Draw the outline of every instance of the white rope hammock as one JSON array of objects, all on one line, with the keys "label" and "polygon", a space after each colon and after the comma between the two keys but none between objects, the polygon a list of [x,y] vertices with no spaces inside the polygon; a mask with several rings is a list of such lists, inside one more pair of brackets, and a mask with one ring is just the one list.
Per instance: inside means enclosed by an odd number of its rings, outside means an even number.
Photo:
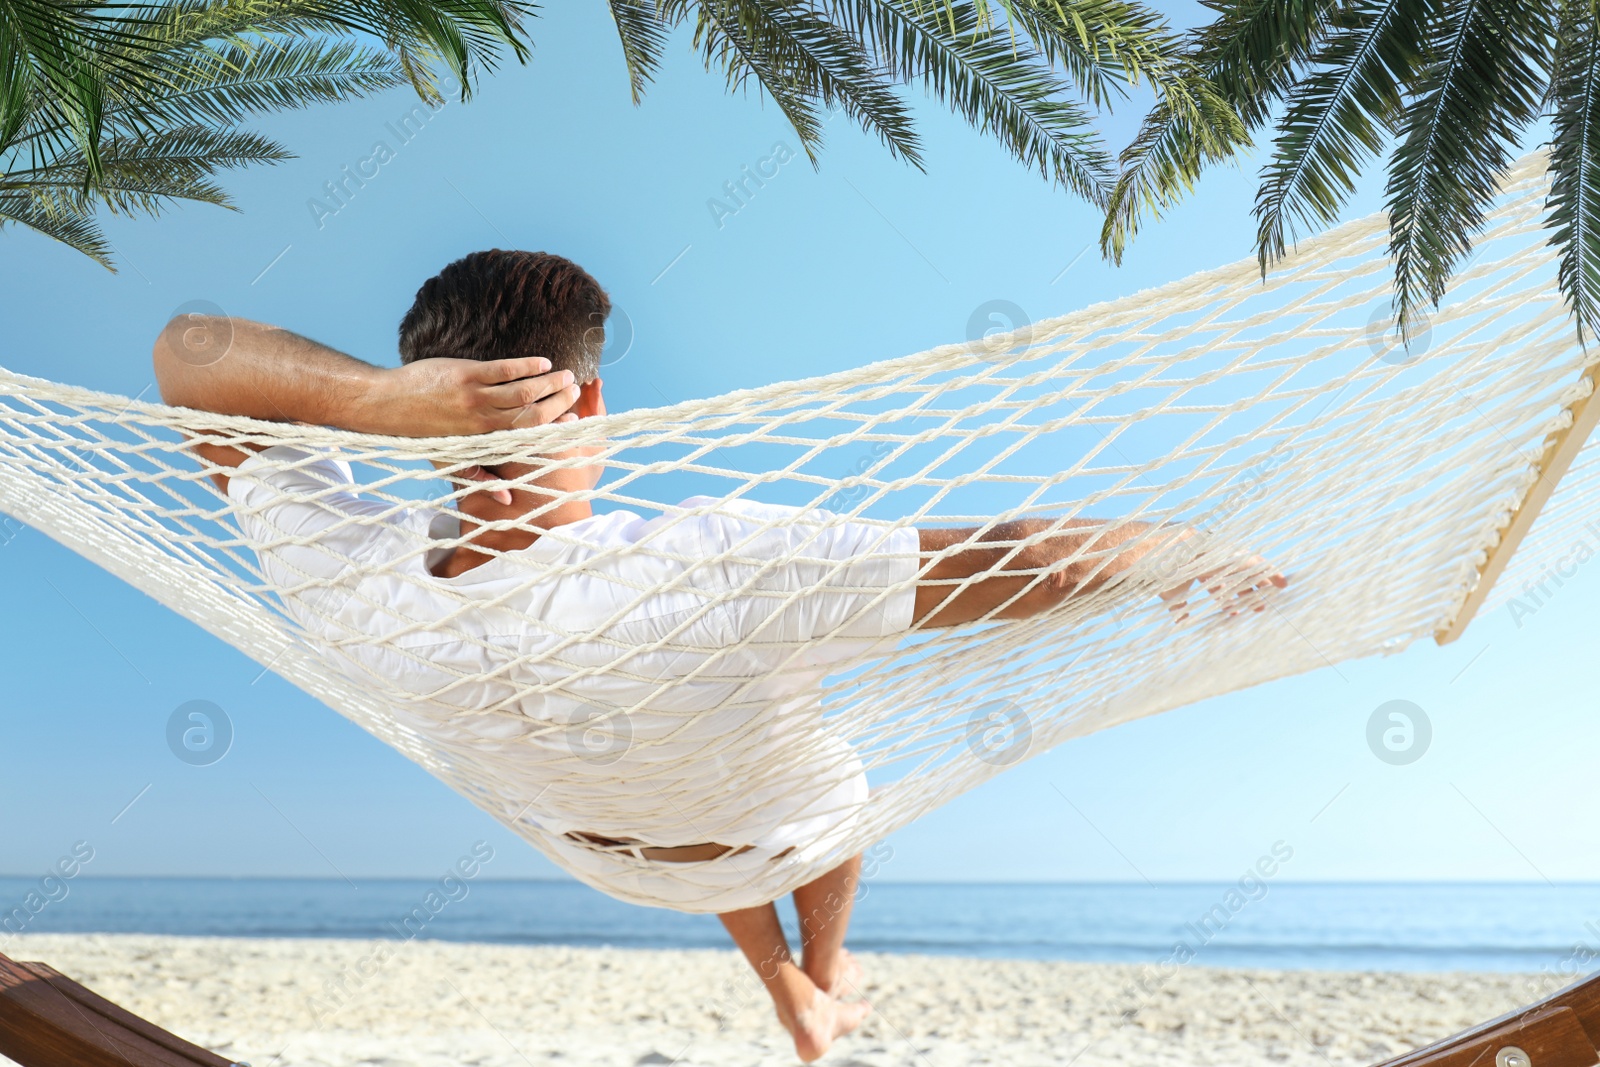
[{"label": "white rope hammock", "polygon": [[[1386,219],[1372,216],[1312,240],[1264,282],[1252,260],[1006,334],[814,379],[525,431],[438,440],[382,438],[174,409],[0,372],[0,509],[98,563],[298,685],[437,775],[582,880],[627,901],[712,912],[771,900],[1024,757],[1113,724],[1355,657],[1392,652],[1449,628],[1540,471],[1547,445],[1592,389],[1542,230],[1544,159],[1529,157],[1510,179],[1477,254],[1409,354],[1390,332]],[[619,612],[571,626],[568,614],[532,610],[524,593],[597,566],[541,563],[488,599],[470,597],[420,567],[428,539],[396,557],[343,559],[337,576],[272,577],[262,559],[304,539],[265,536],[256,516],[213,490],[178,430],[223,443],[288,444],[260,466],[302,465],[326,451],[349,461],[368,504],[339,523],[376,526],[450,507],[455,491],[426,462],[470,464],[602,444],[609,475],[591,495],[596,512],[634,510],[669,531],[737,507],[699,496],[825,509],[753,523],[748,542],[703,559],[669,536],[632,550],[677,568],[677,589],[632,588],[617,601],[635,614],[668,592],[691,604],[642,646]],[[785,589],[783,576],[804,564],[828,586],[838,574],[806,555],[804,531],[852,520],[883,528],[984,525],[1024,516],[1185,523],[1202,546],[1260,552],[1292,580],[1263,613],[1232,617],[1208,600],[1175,625],[1155,593],[1216,563],[1208,547],[1176,563],[1161,553],[1053,612],[1024,622],[985,622],[843,643],[824,635],[785,644],[755,632],[714,648],[703,625],[753,598],[778,611],[816,590]],[[1560,556],[1596,512],[1600,460],[1585,452],[1499,583],[1511,596]],[[795,845],[693,862],[650,862],[616,842],[745,844],[765,812],[803,829]],[[369,613],[409,584],[426,585],[450,610],[393,624],[380,640],[349,623],[352,604]],[[879,591],[884,606],[916,580],[902,560],[903,579]],[[380,653],[405,659],[405,672],[373,668]]]}]

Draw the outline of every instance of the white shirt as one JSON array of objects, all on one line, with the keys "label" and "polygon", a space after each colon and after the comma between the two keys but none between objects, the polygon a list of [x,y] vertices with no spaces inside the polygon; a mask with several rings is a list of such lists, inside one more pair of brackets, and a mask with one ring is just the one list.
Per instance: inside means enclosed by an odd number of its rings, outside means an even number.
[{"label": "white shirt", "polygon": [[817,689],[826,673],[910,628],[919,561],[916,529],[845,520],[828,512],[695,496],[649,520],[630,511],[613,511],[547,531],[525,550],[499,556],[455,578],[438,578],[429,571],[460,533],[454,514],[361,496],[348,463],[281,445],[252,456],[234,472],[228,491],[267,580],[305,636],[341,672],[389,698],[398,718],[443,749],[471,759],[496,781],[483,783],[512,810],[524,807],[545,828],[672,845],[702,843],[773,846],[825,830],[866,797],[860,762],[823,717]]}]

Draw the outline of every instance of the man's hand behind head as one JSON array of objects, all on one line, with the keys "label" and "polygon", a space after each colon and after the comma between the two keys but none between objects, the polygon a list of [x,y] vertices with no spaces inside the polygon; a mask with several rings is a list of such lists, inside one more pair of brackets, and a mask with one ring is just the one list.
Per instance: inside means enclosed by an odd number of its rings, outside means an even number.
[{"label": "man's hand behind head", "polygon": [[420,359],[396,369],[385,370],[378,386],[384,432],[396,436],[423,437],[468,435],[577,419],[570,410],[580,395],[570,371],[550,371],[550,362],[540,356],[484,361],[468,359],[436,358]]}]

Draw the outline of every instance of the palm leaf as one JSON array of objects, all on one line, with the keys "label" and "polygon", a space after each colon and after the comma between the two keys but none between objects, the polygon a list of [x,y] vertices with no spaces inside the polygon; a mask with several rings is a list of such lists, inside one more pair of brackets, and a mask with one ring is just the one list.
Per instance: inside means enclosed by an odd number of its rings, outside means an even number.
[{"label": "palm leaf", "polygon": [[380,39],[424,98],[439,99],[435,62],[441,62],[458,82],[461,98],[469,98],[475,69],[494,69],[504,48],[521,62],[530,54],[521,32],[524,21],[536,8],[523,0],[225,0],[168,0],[142,22],[150,24],[143,37],[164,49],[219,40],[240,45],[265,35],[284,35],[302,38],[366,33]]},{"label": "palm leaf", "polygon": [[110,138],[101,148],[103,175],[92,194],[83,192],[82,177],[87,164],[80,154],[69,154],[47,165],[14,171],[7,175],[7,181],[23,184],[40,196],[47,196],[62,209],[86,213],[101,201],[114,213],[158,215],[175,200],[190,200],[231,208],[229,197],[209,177],[218,170],[279,161],[292,157],[279,143],[255,133],[218,131],[200,125],[165,130],[159,138]]},{"label": "palm leaf", "polygon": [[434,58],[443,63],[458,82],[460,99],[468,99],[475,64],[493,71],[502,47],[509,48],[518,61],[525,61],[530,53],[520,34],[523,21],[535,11],[534,6],[521,0],[328,0],[328,17],[352,30],[379,34],[391,45],[421,95],[437,99],[437,83],[430,70]]},{"label": "palm leaf", "polygon": [[86,255],[111,271],[116,269],[111,258],[112,251],[97,223],[86,214],[50,210],[29,194],[7,191],[0,185],[0,229],[9,224],[23,225],[65,244]]},{"label": "palm leaf", "polygon": [[1197,51],[1209,77],[1223,91],[1251,130],[1259,129],[1268,120],[1273,103],[1287,90],[1329,28],[1335,13],[1348,4],[1333,0],[1203,0],[1207,5],[1222,12],[1221,18],[1198,34]]},{"label": "palm leaf", "polygon": [[1550,168],[1552,180],[1548,209],[1553,242],[1560,250],[1559,283],[1573,311],[1580,340],[1595,331],[1600,313],[1600,19],[1591,0],[1567,0],[1561,11],[1550,96],[1553,113]]},{"label": "palm leaf", "polygon": [[1206,165],[1232,157],[1241,148],[1251,144],[1249,131],[1235,106],[1212,79],[1191,66],[1164,81],[1160,98],[1141,124],[1138,134],[1118,158],[1122,168],[1109,194],[1101,237],[1102,252],[1119,265],[1129,243],[1138,233],[1146,215],[1160,219],[1191,188]]},{"label": "palm leaf", "polygon": [[143,35],[165,51],[216,40],[233,41],[244,36],[283,35],[304,38],[316,36],[342,36],[348,28],[333,15],[331,0],[229,0],[225,4],[212,0],[166,0]]},{"label": "palm leaf", "polygon": [[[0,68],[9,83],[0,88],[0,98],[10,107],[25,99],[24,108],[33,107],[36,99],[60,115],[64,126],[85,155],[91,175],[99,170],[97,153],[104,93],[93,51],[101,23],[90,4],[58,3],[53,0],[0,0]],[[0,117],[0,130],[16,130],[21,124],[17,112],[9,111]]]},{"label": "palm leaf", "polygon": [[1111,160],[1087,112],[1074,98],[1074,86],[1059,75],[1029,42],[1006,25],[997,24],[980,4],[969,0],[947,0],[942,4],[913,0],[823,0],[834,22],[862,41],[900,81],[918,82],[969,123],[1000,141],[1017,159],[1093,203],[1103,203],[1111,172]]},{"label": "palm leaf", "polygon": [[1325,32],[1338,0],[1206,0],[1220,15],[1213,23],[1191,34],[1183,52],[1186,64],[1173,63],[1173,76],[1158,87],[1161,96],[1120,158],[1121,172],[1111,194],[1101,241],[1103,251],[1118,263],[1146,214],[1159,218],[1190,190],[1208,164],[1231,157],[1252,144],[1251,133],[1267,121],[1273,103],[1287,90]]},{"label": "palm leaf", "polygon": [[1125,85],[1162,76],[1171,46],[1167,21],[1152,9],[1124,0],[996,0],[1011,25],[1023,32],[1047,63],[1060,66],[1086,100],[1098,108],[1109,108],[1116,99],[1126,97]]},{"label": "palm leaf", "polygon": [[609,0],[609,7],[618,28],[633,101],[639,103],[658,66],[668,33],[668,27],[659,11],[655,0]]},{"label": "palm leaf", "polygon": [[28,56],[13,48],[0,46],[0,152],[4,151],[13,141],[26,123],[30,115],[29,102],[33,98],[31,72],[28,68]]},{"label": "palm leaf", "polygon": [[[731,4],[712,0],[694,3],[694,42],[709,70],[720,65],[730,90],[745,88],[752,76],[771,97],[797,134],[808,155],[815,159],[815,148],[821,137],[813,75],[794,68],[793,62],[781,64],[761,48],[748,30],[760,32],[768,27],[746,27]],[[687,14],[688,3],[662,5],[668,18],[680,18]]]},{"label": "palm leaf", "polygon": [[[171,0],[165,3],[102,8],[56,1],[63,15],[45,31],[19,17],[40,8],[40,0],[0,0],[0,189],[13,221],[49,232],[109,266],[109,252],[89,217],[98,206],[123,214],[158,214],[181,200],[232,206],[215,176],[221,170],[287,159],[284,147],[265,137],[233,128],[248,115],[347,99],[433,76],[428,64],[440,55],[462,74],[470,64],[491,62],[526,7],[508,0],[357,0]],[[93,82],[94,114],[51,90],[50,71],[71,66]],[[389,54],[329,35],[354,26],[381,27]]]},{"label": "palm leaf", "polygon": [[231,127],[251,115],[289,110],[361,97],[406,83],[397,61],[391,55],[347,41],[308,40],[262,41],[251,47],[233,44],[212,48],[184,50],[170,59],[162,93],[148,97],[112,86],[117,98],[107,109],[107,120],[122,124],[177,125],[201,123]]},{"label": "palm leaf", "polygon": [[1417,72],[1423,56],[1423,6],[1411,0],[1356,0],[1335,16],[1332,33],[1311,58],[1312,69],[1290,92],[1285,113],[1278,125],[1272,160],[1264,167],[1255,208],[1258,224],[1258,251],[1263,268],[1283,254],[1295,223],[1314,225],[1332,223],[1354,188],[1359,170],[1379,154],[1396,129],[1404,106],[1405,85]]},{"label": "palm leaf", "polygon": [[[695,40],[708,66],[722,66],[731,88],[740,88],[753,76],[772,98],[796,131],[807,154],[814,160],[823,137],[818,108],[838,106],[876,136],[896,155],[920,164],[920,149],[906,109],[892,91],[885,75],[876,67],[860,43],[810,8],[771,0],[695,0]],[[674,21],[688,16],[690,4],[686,0],[669,0],[661,6],[664,17]]]},{"label": "palm leaf", "polygon": [[[344,41],[298,40],[262,41],[249,48],[239,45],[185,48],[161,58],[158,93],[148,83],[132,88],[118,84],[109,85],[112,98],[104,113],[105,124],[125,135],[191,125],[230,127],[252,115],[349,100],[406,83],[393,56]],[[15,142],[19,147],[37,139],[49,139],[61,132],[58,124],[40,123]]]},{"label": "palm leaf", "polygon": [[1387,195],[1391,221],[1390,248],[1396,265],[1394,307],[1402,331],[1420,302],[1437,305],[1456,261],[1469,252],[1473,236],[1481,231],[1487,208],[1527,126],[1538,116],[1550,60],[1550,34],[1556,15],[1550,0],[1446,0],[1428,40],[1429,58],[1401,120],[1401,139],[1391,158]]}]

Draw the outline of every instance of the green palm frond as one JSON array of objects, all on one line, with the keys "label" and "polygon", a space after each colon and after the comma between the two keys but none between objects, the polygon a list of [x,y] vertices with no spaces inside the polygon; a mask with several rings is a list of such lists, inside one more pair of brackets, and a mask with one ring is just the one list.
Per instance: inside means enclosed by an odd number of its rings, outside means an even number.
[{"label": "green palm frond", "polygon": [[198,123],[227,126],[243,121],[246,117],[342,101],[402,85],[405,81],[392,56],[348,41],[304,40],[268,40],[249,46],[233,44],[188,52],[163,72],[164,92],[148,97],[114,86],[115,98],[106,111],[107,121],[123,125],[172,125]]},{"label": "green palm frond", "polygon": [[[814,70],[798,69],[792,56],[786,63],[770,53],[770,42],[781,34],[773,25],[772,12],[762,11],[757,19],[742,19],[736,0],[703,0],[694,4],[694,43],[709,69],[722,68],[730,90],[747,88],[751,77],[767,91],[799,137],[802,145],[813,160],[821,135],[821,122],[817,111]],[[688,3],[662,5],[669,18],[680,18],[688,13]]]},{"label": "green palm frond", "polygon": [[[222,170],[283,160],[290,154],[276,141],[235,128],[248,116],[363,96],[407,81],[400,56],[318,33],[339,23],[328,0],[176,0],[160,6],[70,9],[93,21],[94,35],[84,32],[56,49],[92,66],[97,105],[92,124],[51,90],[38,56],[0,49],[0,99],[6,108],[0,128],[0,193],[7,205],[7,221],[42,230],[109,266],[109,253],[92,222],[93,211],[157,215],[181,200],[232,206],[214,176]],[[457,4],[447,10],[460,14],[469,5]]]},{"label": "green palm frond", "polygon": [[1353,190],[1359,170],[1379,154],[1397,130],[1404,106],[1405,88],[1422,64],[1425,28],[1422,21],[1426,8],[1412,0],[1356,0],[1335,16],[1332,33],[1310,59],[1311,70],[1289,93],[1285,113],[1277,127],[1273,159],[1264,167],[1255,209],[1258,222],[1258,251],[1263,267],[1283,256],[1296,224],[1311,226],[1333,223]]},{"label": "green palm frond", "polygon": [[658,65],[665,27],[692,24],[694,45],[708,68],[722,71],[731,90],[758,87],[778,105],[813,161],[823,138],[822,109],[841,109],[899,157],[920,164],[920,142],[896,86],[917,84],[977,128],[999,140],[1015,157],[1068,189],[1101,203],[1111,176],[1111,160],[1084,102],[1100,108],[1123,96],[1128,83],[1166,79],[1175,45],[1162,16],[1136,0],[661,0],[611,0],[636,101]]},{"label": "green palm frond", "polygon": [[343,36],[347,29],[344,21],[334,16],[334,6],[327,0],[229,0],[225,4],[212,0],[169,0],[162,4],[145,35],[164,51],[216,41],[236,41],[240,38],[270,35],[298,38]]},{"label": "green palm frond", "polygon": [[[163,91],[152,95],[114,83],[103,118],[107,127],[124,135],[199,124],[228,128],[254,115],[341,101],[406,84],[392,56],[345,41],[295,40],[258,42],[252,47],[230,44],[212,48],[192,48],[162,57],[159,76]],[[20,148],[42,139],[60,145],[61,126],[47,121],[34,124],[12,143]]]},{"label": "green palm frond", "polygon": [[1273,102],[1292,82],[1327,31],[1337,0],[1206,0],[1220,14],[1213,23],[1189,35],[1181,65],[1175,60],[1173,77],[1158,85],[1159,99],[1120,158],[1120,174],[1111,194],[1101,241],[1103,252],[1118,263],[1146,214],[1159,218],[1190,190],[1208,165],[1232,157],[1252,144],[1251,134],[1268,120]]},{"label": "green palm frond", "polygon": [[1013,26],[1021,30],[1046,62],[1061,68],[1087,102],[1101,109],[1126,96],[1125,85],[1161,78],[1171,50],[1170,33],[1166,20],[1156,11],[1125,0],[995,0]]},{"label": "green palm frond", "polygon": [[27,55],[17,49],[0,45],[0,146],[9,145],[18,134],[30,115],[28,104],[32,98],[32,87]]},{"label": "green palm frond", "polygon": [[1233,103],[1206,74],[1191,68],[1166,80],[1158,103],[1146,117],[1134,139],[1118,157],[1122,169],[1109,193],[1100,241],[1102,253],[1119,265],[1129,242],[1138,234],[1146,215],[1159,219],[1191,188],[1206,165],[1229,158],[1251,143],[1249,131]]},{"label": "green palm frond", "polygon": [[617,26],[629,79],[633,103],[639,104],[658,67],[668,34],[668,25],[654,0],[608,0],[611,13]]},{"label": "green palm frond", "polygon": [[51,210],[47,199],[17,192],[9,192],[0,187],[0,230],[10,223],[25,226],[73,248],[114,272],[111,247],[105,240],[101,229],[91,216],[71,211]]},{"label": "green palm frond", "polygon": [[99,202],[116,214],[159,214],[175,200],[189,200],[231,208],[231,200],[210,178],[216,171],[278,161],[292,157],[282,145],[256,133],[219,131],[202,125],[166,129],[159,138],[111,137],[100,147],[104,175],[92,195],[83,192],[83,174],[87,163],[79,153],[68,154],[43,166],[16,170],[6,174],[6,183],[19,183],[65,210],[87,213]]},{"label": "green palm frond", "polygon": [[442,63],[458,82],[461,98],[469,96],[475,70],[492,69],[505,49],[522,61],[529,55],[521,27],[536,8],[523,0],[173,0],[111,4],[73,0],[0,0],[0,108],[0,134],[19,127],[20,108],[51,110],[94,166],[107,81],[119,80],[124,86],[161,79],[158,59],[183,46],[222,41],[245,46],[265,35],[299,38],[369,34],[383,42],[420,93],[436,100],[439,95],[435,64]]},{"label": "green palm frond", "polygon": [[807,154],[814,160],[822,140],[821,108],[839,107],[875,135],[894,153],[915,163],[920,161],[919,147],[906,108],[892,91],[887,78],[873,63],[861,43],[808,7],[767,0],[667,0],[662,6],[663,15],[675,21],[694,17],[694,40],[708,68],[721,67],[731,88],[745,88],[752,77],[774,100],[795,129]]},{"label": "green palm frond", "polygon": [[0,99],[8,109],[0,118],[0,133],[19,129],[28,110],[42,105],[57,114],[88,160],[91,175],[98,171],[97,145],[105,95],[96,50],[122,42],[113,27],[120,21],[101,14],[94,5],[85,3],[60,3],[55,0],[0,0],[0,73],[7,81],[0,88]]},{"label": "green palm frond", "polygon": [[475,67],[493,71],[502,48],[509,48],[516,60],[525,61],[530,52],[521,32],[524,21],[536,11],[534,5],[518,0],[326,0],[324,17],[353,32],[376,34],[393,50],[417,91],[427,99],[441,99],[433,64],[441,62],[458,82],[460,99],[469,99]]},{"label": "green palm frond", "polygon": [[1561,251],[1559,281],[1572,307],[1580,339],[1594,333],[1600,321],[1600,17],[1592,0],[1567,0],[1561,10],[1550,97],[1553,112],[1551,154],[1552,186],[1548,201],[1554,242]]},{"label": "green palm frond", "polygon": [[1337,0],[1203,0],[1207,6],[1220,11],[1221,18],[1198,33],[1198,45],[1207,74],[1230,99],[1251,131],[1260,129],[1269,119],[1273,102],[1291,83],[1330,28],[1332,19],[1344,4]]},{"label": "green palm frond", "polygon": [[1391,220],[1391,251],[1395,260],[1395,314],[1403,331],[1420,303],[1438,304],[1454,264],[1468,253],[1522,134],[1540,112],[1550,60],[1550,32],[1557,15],[1550,0],[1447,0],[1431,28],[1427,60],[1401,121],[1400,140],[1391,160],[1387,196]]},{"label": "green palm frond", "polygon": [[1245,137],[1232,139],[1220,112],[1205,131],[1202,108],[1175,120],[1170,93],[1158,100],[1123,159],[1124,170],[1112,195],[1102,243],[1116,257],[1144,211],[1163,209],[1195,180],[1204,162],[1234,156],[1275,112],[1272,154],[1263,167],[1256,200],[1257,250],[1264,271],[1301,231],[1336,222],[1364,170],[1383,165],[1395,276],[1394,318],[1405,332],[1419,309],[1441,300],[1452,272],[1470,252],[1513,156],[1542,116],[1551,120],[1548,228],[1559,257],[1558,280],[1584,342],[1600,320],[1600,0],[1205,0],[1218,17],[1189,37],[1181,57],[1218,88],[1243,122]]},{"label": "green palm frond", "polygon": [[970,0],[945,0],[941,4],[917,0],[824,0],[832,20],[865,43],[897,80],[921,84],[937,99],[981,131],[994,137],[1021,162],[1090,201],[1102,204],[1111,175],[1111,159],[1072,83],[1056,71],[1018,29],[995,20],[984,4]]}]

